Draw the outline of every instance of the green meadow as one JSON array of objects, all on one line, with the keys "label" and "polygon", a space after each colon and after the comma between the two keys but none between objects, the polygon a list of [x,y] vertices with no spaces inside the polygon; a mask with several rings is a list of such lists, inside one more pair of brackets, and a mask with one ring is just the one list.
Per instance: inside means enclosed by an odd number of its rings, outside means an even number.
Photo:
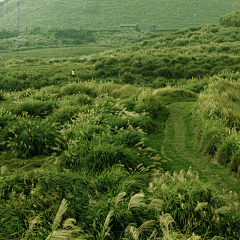
[{"label": "green meadow", "polygon": [[[238,0],[227,0],[223,1],[219,0],[210,1],[206,0],[197,1],[187,0],[170,0],[166,1],[148,0],[134,0],[130,2],[126,0],[120,1],[114,1],[106,0],[102,1],[88,0],[72,0],[67,2],[63,0],[56,0],[52,1],[42,0],[37,1],[22,0],[19,4],[20,9],[19,14],[20,19],[19,24],[21,31],[25,31],[26,27],[28,30],[38,27],[45,28],[58,27],[62,26],[67,29],[102,30],[119,30],[121,24],[133,24],[137,23],[140,27],[146,24],[151,24],[156,25],[158,29],[180,29],[186,27],[195,26],[205,24],[218,24],[218,19],[222,16],[235,11],[240,8],[240,4]],[[0,17],[1,27],[10,30],[17,30],[18,14],[18,5],[16,0],[6,0],[0,3]]]},{"label": "green meadow", "polygon": [[[187,27],[169,34],[142,33],[96,32],[88,33],[78,30],[50,30],[37,28],[32,32],[20,32],[19,38],[11,31],[1,30],[5,35],[0,53],[0,239],[42,239],[142,240],[178,239],[182,240],[209,239],[240,239],[239,183],[240,175],[240,81],[239,12],[220,17],[219,24],[209,24]],[[13,7],[13,1],[7,0],[1,7]],[[54,3],[65,6],[61,1],[48,2],[49,10]],[[96,3],[100,10],[106,1]],[[75,78],[71,76],[71,69],[75,69]],[[232,1],[230,5],[237,7],[237,2]],[[82,0],[82,7],[88,4]],[[29,1],[21,1],[23,6]],[[16,42],[21,43],[18,50]]]}]

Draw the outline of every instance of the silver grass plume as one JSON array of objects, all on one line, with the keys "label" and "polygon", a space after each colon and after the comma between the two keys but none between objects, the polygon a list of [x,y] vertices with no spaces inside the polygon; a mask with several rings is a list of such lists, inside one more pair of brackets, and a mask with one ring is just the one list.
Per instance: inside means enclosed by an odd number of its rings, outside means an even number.
[{"label": "silver grass plume", "polygon": [[125,198],[126,192],[121,192],[116,196],[115,201],[114,207],[117,208],[118,204],[123,201],[124,196]]},{"label": "silver grass plume", "polygon": [[[139,231],[132,223],[130,224],[129,224],[125,230],[125,235],[128,237],[130,234],[130,237],[134,240],[138,240],[139,238]],[[128,239],[129,239],[129,238],[125,238]]]},{"label": "silver grass plume", "polygon": [[152,230],[156,222],[155,220],[150,220],[145,222],[138,228],[139,234],[141,234],[150,230]]},{"label": "silver grass plume", "polygon": [[42,222],[39,216],[36,216],[34,219],[30,220],[29,224],[29,228],[25,233],[25,235],[23,239],[28,239],[29,235],[31,235],[31,232],[32,234],[35,227],[37,223],[38,224]]},{"label": "silver grass plume", "polygon": [[110,236],[109,231],[110,233],[111,227],[109,226],[111,222],[111,218],[114,212],[113,208],[112,211],[111,209],[107,216],[104,223],[101,236],[101,240],[103,240],[106,238],[104,237]]},{"label": "silver grass plume", "polygon": [[159,219],[160,225],[164,226],[166,230],[166,234],[169,235],[169,228],[170,224],[175,223],[174,219],[172,217],[169,213],[167,213],[161,216],[159,216]]},{"label": "silver grass plume", "polygon": [[220,214],[225,215],[229,213],[230,209],[231,208],[227,206],[223,206],[219,208],[220,209],[215,210],[215,214]]},{"label": "silver grass plume", "polygon": [[153,210],[157,211],[161,211],[162,210],[163,200],[159,199],[153,199],[149,204],[147,208],[147,211]]},{"label": "silver grass plume", "polygon": [[208,206],[208,202],[202,202],[198,203],[198,204],[195,209],[194,212],[199,211],[197,210],[202,210],[202,209],[207,207]]},{"label": "silver grass plume", "polygon": [[52,225],[52,231],[46,239],[46,240],[50,240],[51,239],[53,234],[59,226],[62,218],[62,215],[66,212],[68,204],[67,205],[67,200],[65,199],[63,199],[56,215]]},{"label": "silver grass plume", "polygon": [[[70,219],[65,220],[63,224],[63,229],[59,230],[53,232],[50,239],[57,240],[65,240],[70,239],[75,236],[80,234],[84,232],[83,231],[81,228],[74,225],[76,222],[76,220],[72,218],[68,218]],[[82,239],[84,239],[83,237]]]},{"label": "silver grass plume", "polygon": [[[144,233],[152,230],[156,222],[155,220],[150,220],[145,222],[138,228],[133,225],[135,225],[134,223],[130,223],[125,230],[125,236],[129,237],[129,236],[134,240],[138,240],[140,235]],[[156,235],[156,230],[155,232],[153,231],[150,238],[149,239]],[[125,238],[128,239],[130,238]]]},{"label": "silver grass plume", "polygon": [[196,171],[197,170],[193,171],[191,166],[190,166],[188,171],[187,174],[188,175],[193,179],[198,180],[199,178],[198,172]]},{"label": "silver grass plume", "polygon": [[225,238],[219,236],[215,236],[210,240],[224,240]]},{"label": "silver grass plume", "polygon": [[150,237],[146,239],[148,240],[155,239],[157,235],[157,230],[155,228],[154,230],[150,236]]},{"label": "silver grass plume", "polygon": [[182,183],[186,181],[186,180],[185,176],[184,178],[185,172],[184,169],[180,170],[179,177],[178,178],[179,182],[183,182]]},{"label": "silver grass plume", "polygon": [[137,194],[136,194],[133,196],[131,198],[128,205],[128,210],[129,210],[134,207],[137,207],[146,206],[146,205],[143,200],[144,196],[144,194],[143,193],[139,193]]},{"label": "silver grass plume", "polygon": [[186,240],[200,240],[202,238],[199,236],[195,235],[195,233],[193,233],[191,237]]}]

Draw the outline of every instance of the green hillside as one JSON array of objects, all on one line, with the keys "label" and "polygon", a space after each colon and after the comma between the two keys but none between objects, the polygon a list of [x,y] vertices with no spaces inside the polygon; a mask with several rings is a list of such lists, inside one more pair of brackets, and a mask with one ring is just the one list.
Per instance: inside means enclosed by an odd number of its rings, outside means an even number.
[{"label": "green hillside", "polygon": [[[92,0],[73,0],[69,1],[59,0],[50,1],[46,0],[33,1],[29,0],[22,0],[20,3],[20,10],[19,14],[20,20],[20,30],[31,29],[35,27],[39,27],[46,28],[64,26],[65,28],[84,29],[109,29],[107,30],[119,29],[120,24],[129,23],[138,23],[140,27],[144,24],[155,24],[158,29],[176,29],[208,23],[217,24],[220,16],[240,9],[240,2],[237,0],[228,0],[224,1],[220,0],[211,1],[207,0],[196,1],[188,0],[170,0],[166,1],[150,0],[134,0],[130,1],[126,0],[119,1],[107,0],[100,1]],[[0,27],[13,30],[17,29],[18,15],[17,5],[17,0],[6,0],[0,3]]]},{"label": "green hillside", "polygon": [[[159,38],[140,32],[128,34],[111,31],[94,31],[92,38],[83,31],[35,29],[19,36],[19,51],[16,51],[16,32],[2,30],[0,61],[0,240],[20,239],[25,240],[82,240],[195,240],[240,239],[240,105],[240,29],[237,25],[238,12],[221,17],[220,25],[208,24],[186,28]],[[75,68],[75,77],[70,75]],[[28,1],[20,1],[22,5]]]}]

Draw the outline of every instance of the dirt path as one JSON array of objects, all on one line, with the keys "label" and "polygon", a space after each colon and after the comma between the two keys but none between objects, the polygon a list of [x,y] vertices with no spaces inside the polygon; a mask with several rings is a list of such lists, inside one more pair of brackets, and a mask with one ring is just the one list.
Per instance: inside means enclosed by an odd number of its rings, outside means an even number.
[{"label": "dirt path", "polygon": [[186,146],[186,129],[183,118],[182,111],[186,103],[180,103],[182,102],[169,105],[169,110],[170,114],[169,118],[167,122],[166,131],[167,132],[172,128],[174,128],[170,130],[174,131],[174,137],[172,145],[171,150],[176,152],[178,157],[175,157],[169,150],[165,151],[163,143],[161,152],[164,157],[170,161],[176,162],[179,158],[183,159],[180,161],[185,161],[190,163],[193,169],[198,171],[202,173],[207,179],[210,182],[219,190],[229,191],[229,184],[224,182],[221,178],[208,164],[209,160],[200,155],[196,153],[195,154],[189,151]]}]

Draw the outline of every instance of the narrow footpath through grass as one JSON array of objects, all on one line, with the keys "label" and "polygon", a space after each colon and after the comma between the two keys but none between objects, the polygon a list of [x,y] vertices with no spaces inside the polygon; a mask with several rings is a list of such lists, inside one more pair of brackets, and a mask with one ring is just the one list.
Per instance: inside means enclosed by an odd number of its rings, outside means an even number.
[{"label": "narrow footpath through grass", "polygon": [[208,156],[202,156],[196,149],[196,145],[192,141],[192,132],[190,121],[191,117],[189,113],[195,102],[179,102],[168,105],[169,113],[169,117],[166,123],[165,132],[161,131],[155,134],[149,135],[149,141],[153,148],[154,148],[161,153],[161,158],[163,162],[163,170],[172,172],[176,171],[179,172],[182,168],[187,172],[190,167],[198,172],[201,180],[210,183],[219,190],[224,192],[233,191],[237,192],[240,196],[240,187],[239,180],[235,178],[234,173],[227,169],[227,168],[214,163],[212,161]]}]

